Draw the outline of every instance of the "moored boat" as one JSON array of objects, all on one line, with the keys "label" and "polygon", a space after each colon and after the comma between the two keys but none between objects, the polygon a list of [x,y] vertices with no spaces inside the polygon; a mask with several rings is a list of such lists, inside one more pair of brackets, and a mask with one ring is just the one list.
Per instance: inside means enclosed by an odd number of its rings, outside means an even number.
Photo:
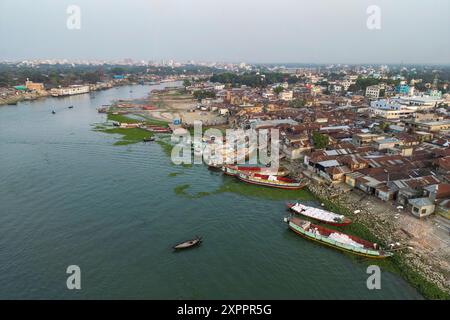
[{"label": "moored boat", "polygon": [[248,175],[253,173],[257,173],[262,175],[281,176],[285,176],[289,173],[286,169],[282,168],[274,169],[269,167],[255,166],[246,166],[230,165],[226,165],[221,168],[225,175],[236,176],[240,173],[243,173]]},{"label": "moored boat", "polygon": [[301,189],[305,187],[305,185],[298,181],[284,177],[273,176],[269,175],[253,174],[249,174],[239,173],[238,179],[246,183],[259,185],[276,188],[296,190]]},{"label": "moored boat", "polygon": [[169,128],[161,127],[157,127],[147,126],[148,130],[156,133],[171,133],[171,130]]},{"label": "moored boat", "polygon": [[286,218],[289,225],[289,228],[299,235],[307,239],[313,240],[340,250],[362,256],[372,258],[378,258],[378,259],[390,257],[394,253],[383,250],[376,244],[363,239],[317,225],[313,224],[309,221],[303,220],[297,217]]},{"label": "moored boat", "polygon": [[317,208],[304,205],[300,203],[288,203],[288,208],[295,213],[302,215],[306,217],[311,218],[324,223],[335,226],[345,226],[351,223],[351,220],[344,216],[328,211]]}]

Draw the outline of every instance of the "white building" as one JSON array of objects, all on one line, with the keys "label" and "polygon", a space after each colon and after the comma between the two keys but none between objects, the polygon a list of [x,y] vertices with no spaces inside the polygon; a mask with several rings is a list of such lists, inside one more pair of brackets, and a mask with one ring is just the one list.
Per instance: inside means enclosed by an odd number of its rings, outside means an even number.
[{"label": "white building", "polygon": [[66,87],[52,88],[50,92],[52,96],[63,96],[80,94],[85,93],[89,93],[90,89],[89,85],[71,85],[73,86]]},{"label": "white building", "polygon": [[287,101],[292,101],[293,99],[293,91],[291,90],[289,91],[284,91],[279,94],[279,98],[282,100]]},{"label": "white building", "polygon": [[403,96],[398,98],[399,103],[404,104],[402,105],[414,106],[418,107],[418,110],[424,110],[431,109],[435,107],[440,103],[441,103],[445,100],[438,96],[432,96],[422,94],[424,95],[407,96]]},{"label": "white building", "polygon": [[371,85],[373,86],[368,86],[366,89],[366,97],[372,99],[377,99],[381,97],[382,95],[382,91],[384,91],[384,87],[383,87],[379,85]]},{"label": "white building", "polygon": [[371,102],[371,107],[370,105],[369,111],[372,115],[387,119],[399,119],[405,117],[411,116],[413,114],[417,111],[417,107],[412,106],[408,106],[401,104],[396,100],[390,99],[380,99]]}]

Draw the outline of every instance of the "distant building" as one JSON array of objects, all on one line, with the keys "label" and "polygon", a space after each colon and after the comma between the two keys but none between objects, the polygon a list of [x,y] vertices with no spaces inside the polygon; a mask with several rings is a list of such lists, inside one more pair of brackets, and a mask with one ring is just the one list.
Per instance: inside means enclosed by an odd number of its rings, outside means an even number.
[{"label": "distant building", "polygon": [[383,96],[384,96],[385,88],[382,86],[378,85],[374,85],[372,86],[368,86],[366,89],[366,97],[370,99],[377,99]]},{"label": "distant building", "polygon": [[38,92],[45,91],[45,88],[43,83],[35,83],[27,79],[26,83],[25,81],[25,86],[27,90],[34,91]]},{"label": "distant building", "polygon": [[52,96],[63,96],[80,94],[87,93],[91,90],[90,89],[89,85],[72,85],[74,86],[65,87],[53,88],[50,92]]},{"label": "distant building", "polygon": [[362,146],[369,145],[369,144],[378,140],[383,140],[384,138],[383,136],[375,134],[366,133],[363,133],[359,134],[354,134],[352,138],[352,143],[357,146]]},{"label": "distant building", "polygon": [[401,104],[395,99],[379,99],[381,100],[372,101],[370,106],[369,111],[372,115],[387,119],[397,119],[410,116],[416,112],[417,108],[413,107],[409,107],[405,105]]},{"label": "distant building", "polygon": [[292,101],[293,99],[293,91],[284,91],[279,94],[279,98],[284,101]]},{"label": "distant building", "polygon": [[410,92],[410,86],[406,84],[398,84],[400,85],[396,86],[396,93],[400,94],[401,95],[408,95]]},{"label": "distant building", "polygon": [[410,199],[409,198],[408,203],[411,207],[411,211],[413,215],[419,218],[422,218],[431,215],[435,210],[435,206],[432,201],[428,198],[413,198],[415,199]]}]

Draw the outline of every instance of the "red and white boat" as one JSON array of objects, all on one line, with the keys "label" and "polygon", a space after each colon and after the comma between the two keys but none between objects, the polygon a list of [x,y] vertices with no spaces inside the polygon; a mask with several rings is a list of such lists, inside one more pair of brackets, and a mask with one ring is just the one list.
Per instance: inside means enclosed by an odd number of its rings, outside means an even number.
[{"label": "red and white boat", "polygon": [[304,205],[300,203],[289,203],[287,205],[289,209],[295,213],[302,215],[306,217],[311,218],[324,223],[335,226],[345,226],[351,223],[351,220],[344,216],[328,211],[317,208]]},{"label": "red and white boat", "polygon": [[237,176],[239,180],[251,184],[259,185],[276,188],[296,190],[301,189],[305,187],[305,185],[295,180],[284,177],[273,176],[269,175],[253,174],[246,174],[241,172]]},{"label": "red and white boat", "polygon": [[170,128],[161,127],[147,126],[148,130],[153,132],[156,133],[171,133],[171,132]]},{"label": "red and white boat", "polygon": [[263,175],[280,176],[285,176],[289,173],[288,172],[285,168],[280,167],[279,169],[274,169],[269,167],[255,166],[246,166],[230,165],[226,165],[221,168],[225,175],[236,176],[240,173],[243,173],[249,175],[255,173]]}]

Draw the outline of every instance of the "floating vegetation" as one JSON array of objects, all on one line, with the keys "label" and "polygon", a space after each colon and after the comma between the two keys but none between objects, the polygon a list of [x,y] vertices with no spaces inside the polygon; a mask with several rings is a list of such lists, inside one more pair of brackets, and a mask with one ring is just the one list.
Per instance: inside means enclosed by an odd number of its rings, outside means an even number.
[{"label": "floating vegetation", "polygon": [[107,118],[108,121],[113,121],[123,123],[137,123],[144,122],[136,119],[133,119],[124,115],[118,114],[114,114],[108,113]]},{"label": "floating vegetation", "polygon": [[199,192],[195,194],[191,194],[187,192],[187,188],[188,189],[192,186],[189,184],[182,184],[184,185],[180,185],[174,188],[174,191],[177,195],[182,196],[189,199],[196,199],[211,195],[211,194],[218,193],[216,192],[211,192],[213,193],[207,192]]},{"label": "floating vegetation", "polygon": [[171,143],[162,139],[160,139],[156,141],[161,147],[163,151],[166,155],[170,157],[171,155],[172,149],[173,147]]},{"label": "floating vegetation", "polygon": [[183,172],[171,172],[173,173],[169,173],[168,176],[171,177],[176,177],[178,175],[183,174]]},{"label": "floating vegetation", "polygon": [[153,134],[143,129],[137,128],[110,128],[104,127],[102,128],[95,128],[94,131],[101,132],[109,134],[118,134],[122,136],[120,140],[114,143],[116,146],[133,144],[137,143],[142,142],[144,138],[150,138]]}]

